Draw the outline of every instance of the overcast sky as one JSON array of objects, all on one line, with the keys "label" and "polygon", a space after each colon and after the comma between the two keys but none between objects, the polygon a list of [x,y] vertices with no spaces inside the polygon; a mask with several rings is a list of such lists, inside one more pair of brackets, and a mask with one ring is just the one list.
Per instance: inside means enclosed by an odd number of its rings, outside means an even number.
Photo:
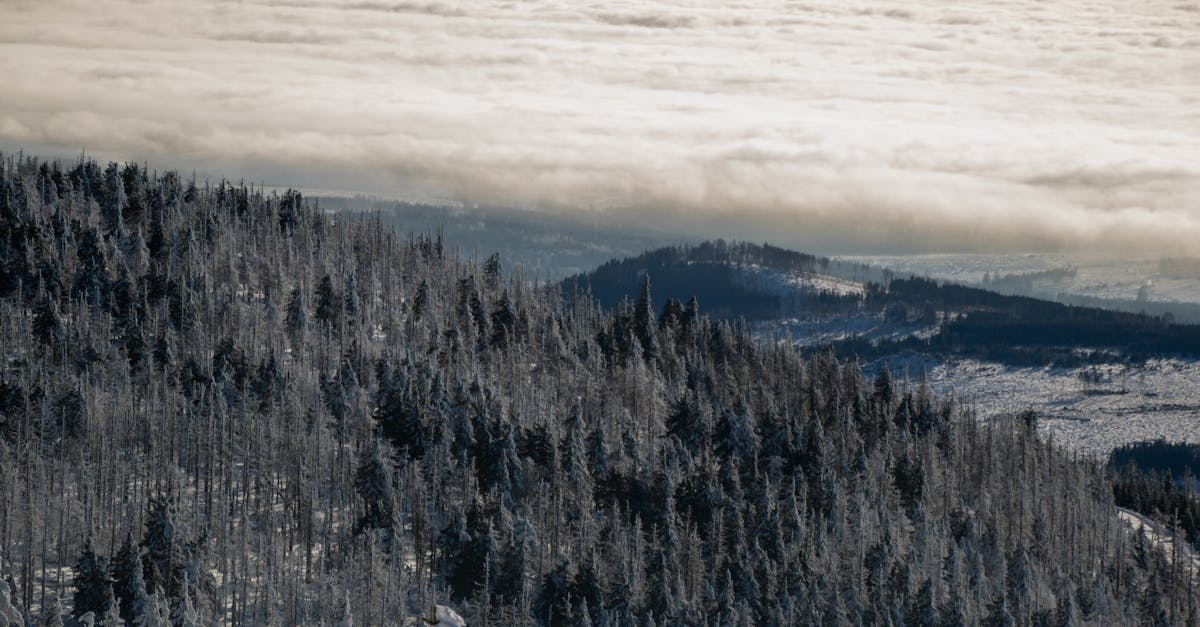
[{"label": "overcast sky", "polygon": [[1200,2],[1195,0],[853,1],[584,1],[207,0],[0,0],[0,148],[129,159],[276,184],[632,215],[644,212],[665,223],[704,224],[783,242],[835,241],[850,248],[901,250],[1120,248],[1200,254]]}]

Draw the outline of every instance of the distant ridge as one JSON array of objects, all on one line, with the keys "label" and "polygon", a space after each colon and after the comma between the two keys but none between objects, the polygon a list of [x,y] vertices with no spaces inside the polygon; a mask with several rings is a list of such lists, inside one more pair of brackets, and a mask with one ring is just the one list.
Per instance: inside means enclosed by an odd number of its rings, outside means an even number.
[{"label": "distant ridge", "polygon": [[[592,271],[567,278],[561,284],[568,299],[587,294],[609,309],[636,295],[643,276],[649,274],[655,292],[661,299],[684,301],[694,296],[711,316],[762,324],[798,316],[877,316],[882,324],[898,321],[926,325],[931,330],[920,337],[875,339],[853,336],[829,344],[840,353],[873,356],[908,350],[976,357],[1026,365],[1096,361],[1142,360],[1162,356],[1200,357],[1200,325],[1177,324],[1169,314],[1157,316],[1066,304],[917,277],[896,278],[886,271],[871,271],[825,258],[768,245],[718,240],[687,246],[663,247],[634,257],[610,261]],[[833,289],[836,279],[854,275],[865,278],[855,284],[861,291]]]}]

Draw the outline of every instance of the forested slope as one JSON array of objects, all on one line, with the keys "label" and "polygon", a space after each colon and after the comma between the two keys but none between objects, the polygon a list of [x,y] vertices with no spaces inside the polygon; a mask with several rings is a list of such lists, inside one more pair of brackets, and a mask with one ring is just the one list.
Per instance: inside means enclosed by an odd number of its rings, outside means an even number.
[{"label": "forested slope", "polygon": [[1118,522],[1102,467],[1042,441],[1029,423],[979,423],[944,401],[886,376],[866,381],[856,364],[753,343],[744,329],[704,318],[697,303],[666,302],[656,316],[649,284],[635,302],[609,312],[580,299],[565,307],[560,289],[504,276],[500,261],[451,258],[436,239],[399,237],[372,218],[347,219],[318,212],[295,193],[265,195],[240,185],[193,183],[134,165],[60,164],[8,157],[0,166],[0,563],[0,616],[25,615],[36,623],[93,612],[98,624],[396,624],[439,603],[451,604],[473,624],[621,625],[964,624],[1182,624],[1196,619],[1192,577]]}]

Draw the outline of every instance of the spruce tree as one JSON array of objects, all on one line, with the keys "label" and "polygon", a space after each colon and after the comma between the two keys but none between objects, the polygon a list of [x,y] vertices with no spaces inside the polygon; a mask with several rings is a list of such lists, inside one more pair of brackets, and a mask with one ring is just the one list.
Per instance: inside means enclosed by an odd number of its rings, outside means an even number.
[{"label": "spruce tree", "polygon": [[588,467],[588,460],[581,410],[577,407],[571,412],[571,416],[567,421],[567,429],[560,446],[559,458],[562,466],[562,470],[570,481],[577,485],[584,485],[590,483],[591,476]]},{"label": "spruce tree", "polygon": [[357,522],[354,529],[355,535],[370,531],[381,532],[383,545],[390,551],[395,530],[396,520],[396,497],[392,481],[390,464],[384,459],[380,444],[372,438],[360,453],[358,467],[354,477],[354,487],[364,505],[364,511]]},{"label": "spruce tree", "polygon": [[298,225],[300,221],[303,202],[303,197],[300,192],[290,188],[283,194],[278,206],[277,218],[280,231],[285,234],[290,234]]},{"label": "spruce tree", "polygon": [[743,402],[738,401],[733,408],[724,410],[720,415],[714,435],[714,445],[718,454],[727,459],[733,459],[739,461],[753,458],[758,451],[759,443],[751,419],[748,415],[748,410]]},{"label": "spruce tree", "polygon": [[519,605],[527,594],[526,588],[531,574],[531,566],[530,561],[533,550],[532,536],[534,531],[527,521],[521,519],[514,522],[514,528],[506,544],[500,553],[493,594],[501,604],[512,605]]},{"label": "spruce tree", "polygon": [[492,333],[491,344],[492,348],[506,348],[514,338],[516,319],[512,303],[506,291],[497,304],[490,317]]},{"label": "spruce tree", "polygon": [[927,578],[916,593],[910,604],[905,616],[905,627],[938,627],[940,617],[937,611],[931,580]]},{"label": "spruce tree", "polygon": [[49,344],[62,338],[64,333],[62,321],[55,304],[48,296],[44,296],[34,312],[32,327],[34,337],[44,344]]},{"label": "spruce tree", "polygon": [[983,619],[982,624],[986,627],[1013,627],[1015,622],[1007,604],[1004,594],[1002,593],[997,595],[987,610],[987,613]]},{"label": "spruce tree", "polygon": [[503,281],[503,275],[500,257],[498,253],[488,257],[484,264],[483,269],[486,287],[490,290],[497,290]]},{"label": "spruce tree", "polygon": [[183,580],[183,570],[185,565],[186,549],[184,533],[177,520],[176,506],[173,498],[169,496],[151,497],[141,546],[146,550],[143,572],[146,590],[158,590],[169,597],[173,597],[179,594],[181,586],[190,583]]},{"label": "spruce tree", "polygon": [[570,577],[568,567],[565,562],[560,562],[556,567],[545,575],[540,583],[539,590],[533,609],[536,618],[547,627],[564,627],[573,625],[569,594]]},{"label": "spruce tree", "polygon": [[490,526],[479,522],[468,520],[468,524],[461,526],[457,524],[443,531],[443,535],[447,540],[446,545],[449,549],[447,554],[446,581],[453,599],[464,600],[472,596],[483,581],[490,562],[495,562],[495,547]]},{"label": "spruce tree", "polygon": [[668,435],[675,436],[694,455],[699,453],[702,448],[707,445],[709,436],[703,423],[703,418],[696,404],[692,399],[685,395],[672,401],[665,421]]},{"label": "spruce tree", "polygon": [[113,591],[110,581],[107,561],[104,557],[96,555],[90,539],[84,545],[82,554],[75,563],[74,592],[72,615],[78,617],[90,612],[95,617],[104,616],[113,604]]},{"label": "spruce tree", "polygon": [[318,320],[330,326],[336,325],[340,319],[341,311],[341,300],[336,293],[331,276],[327,273],[319,282],[316,294],[316,308],[315,315]]},{"label": "spruce tree", "polygon": [[133,627],[172,627],[171,624],[168,605],[162,597],[161,591],[148,595],[146,602],[145,611],[134,619],[130,625]]},{"label": "spruce tree", "polygon": [[587,436],[586,443],[588,464],[593,480],[600,481],[608,476],[610,468],[610,454],[602,421],[598,422],[596,428]]},{"label": "spruce tree", "polygon": [[182,594],[176,602],[171,613],[171,622],[174,627],[201,627],[202,624],[193,603],[191,595],[186,586],[182,590]]},{"label": "spruce tree", "polygon": [[404,382],[396,375],[380,382],[374,416],[378,422],[381,434],[401,452],[413,459],[419,459],[425,454],[427,446],[424,422],[421,413],[424,405],[413,390],[413,381]]},{"label": "spruce tree", "polygon": [[304,295],[300,288],[296,286],[291,293],[286,308],[285,326],[291,338],[296,341],[303,337],[303,333],[307,325],[307,305],[305,301]]},{"label": "spruce tree", "polygon": [[643,276],[638,299],[634,305],[633,320],[633,332],[641,344],[643,356],[649,361],[653,360],[657,353],[656,328],[651,291],[650,277],[648,273]]},{"label": "spruce tree", "polygon": [[430,288],[427,280],[422,280],[413,299],[411,307],[411,315],[413,320],[420,321],[429,308],[430,293],[429,295]]},{"label": "spruce tree", "polygon": [[693,294],[685,304],[681,318],[681,326],[686,330],[690,330],[698,324],[700,319],[699,305],[696,297]]},{"label": "spruce tree", "polygon": [[118,602],[121,618],[126,622],[131,624],[146,611],[148,595],[143,574],[143,565],[139,548],[133,543],[131,535],[127,535],[125,540],[111,564],[111,577],[115,596]]}]

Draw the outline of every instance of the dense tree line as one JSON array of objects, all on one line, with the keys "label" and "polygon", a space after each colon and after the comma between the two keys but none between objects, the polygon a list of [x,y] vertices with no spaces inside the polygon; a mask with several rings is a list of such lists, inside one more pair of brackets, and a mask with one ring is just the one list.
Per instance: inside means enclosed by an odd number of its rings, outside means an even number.
[{"label": "dense tree line", "polygon": [[898,339],[886,338],[875,339],[859,336],[831,343],[821,347],[831,350],[844,357],[869,360],[909,353],[949,357],[969,358],[1021,367],[1039,367],[1078,368],[1092,365],[1122,363],[1136,363],[1135,357],[1109,350],[1094,349],[1085,350],[1070,346],[1026,346],[995,342],[979,344],[950,343],[938,333],[929,337],[909,336]]},{"label": "dense tree line", "polygon": [[1144,473],[1166,473],[1175,481],[1187,482],[1200,476],[1200,444],[1181,442],[1173,442],[1161,439],[1131,443],[1116,448],[1110,453],[1109,462],[1114,469],[1121,469],[1131,465]]},{"label": "dense tree line", "polygon": [[948,320],[929,344],[931,349],[962,354],[996,352],[1002,355],[1004,347],[1015,347],[1031,351],[1090,349],[1105,349],[1116,352],[1129,359],[1142,360],[1154,356],[1200,356],[1200,325],[1174,324],[1169,318],[1069,305],[1026,297],[1005,295],[980,289],[916,278],[892,280],[886,287],[874,286],[868,290],[867,305],[881,307],[897,302],[943,312],[964,313]]},{"label": "dense tree line", "polygon": [[1157,317],[1090,307],[1075,306],[1021,296],[1005,295],[970,287],[919,278],[892,279],[887,285],[867,283],[863,309],[882,312],[884,320],[921,322],[935,328],[927,337],[908,336],[897,339],[870,340],[863,337],[850,337],[827,346],[840,355],[873,358],[909,351],[939,355],[966,357],[1021,366],[1045,366],[1073,367],[1105,363],[1140,363],[1154,357],[1192,357],[1200,355],[1200,325],[1175,324],[1169,316]]},{"label": "dense tree line", "polygon": [[371,218],[324,214],[295,191],[270,193],[227,182],[202,184],[133,164],[60,163],[10,157],[0,162],[0,577],[0,616],[38,625],[90,620],[100,625],[394,624],[443,602],[456,606],[473,624],[610,625],[889,624],[938,625],[1194,624],[1198,615],[1193,579],[1118,520],[1102,465],[1051,445],[1027,422],[980,423],[945,400],[883,374],[868,381],[854,362],[754,342],[743,327],[702,315],[700,299],[654,302],[653,284],[644,276],[634,297],[609,310],[506,272],[498,256],[481,261],[449,255],[439,238],[400,237]]},{"label": "dense tree line", "polygon": [[999,274],[993,275],[986,271],[981,284],[982,289],[1001,293],[1030,295],[1037,290],[1069,280],[1074,280],[1078,275],[1078,269],[1073,266],[1063,268],[1053,268],[1045,270],[1008,274]]}]

